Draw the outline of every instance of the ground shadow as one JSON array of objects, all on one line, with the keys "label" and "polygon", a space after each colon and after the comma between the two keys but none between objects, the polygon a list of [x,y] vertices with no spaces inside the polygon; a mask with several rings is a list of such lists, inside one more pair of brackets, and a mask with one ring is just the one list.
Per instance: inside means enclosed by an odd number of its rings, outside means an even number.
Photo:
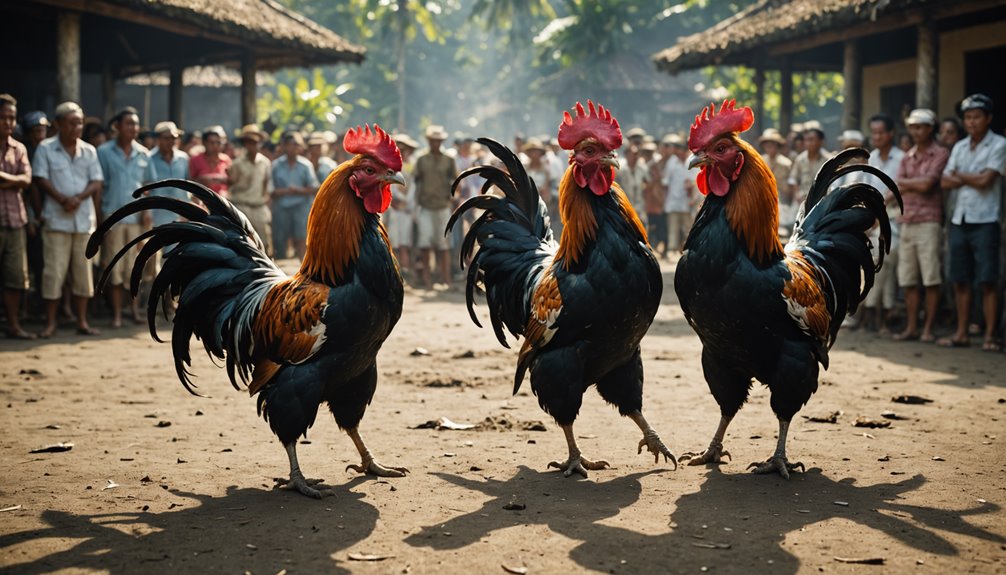
[{"label": "ground shadow", "polygon": [[337,496],[320,501],[285,491],[229,487],[225,496],[215,497],[172,490],[173,495],[190,500],[174,510],[78,515],[61,511],[45,511],[40,518],[46,527],[0,536],[0,553],[15,561],[14,549],[22,542],[44,538],[76,541],[70,548],[10,566],[7,571],[21,574],[48,573],[65,569],[92,570],[111,573],[206,573],[277,572],[295,567],[299,572],[350,573],[334,555],[366,539],[374,530],[379,514],[377,509],[363,500],[364,494],[352,492],[350,488],[367,479],[357,478],[345,485],[336,487]]},{"label": "ground shadow", "polygon": [[[941,532],[1004,544],[1006,537],[968,523],[967,517],[998,512],[1001,507],[987,503],[964,509],[941,509],[905,504],[901,500],[927,483],[922,474],[894,482],[859,487],[851,477],[835,481],[813,468],[787,482],[777,477],[755,477],[748,474],[722,474],[717,467],[709,469],[699,491],[679,497],[669,519],[667,532],[649,535],[620,526],[604,525],[601,521],[621,513],[630,514],[640,495],[643,472],[602,482],[565,482],[556,486],[554,474],[540,474],[523,466],[515,476],[507,480],[479,480],[444,474],[435,474],[447,482],[494,497],[480,509],[428,527],[406,539],[409,544],[442,550],[462,548],[514,523],[539,524],[580,543],[569,553],[572,560],[586,569],[623,572],[696,572],[715,564],[717,572],[770,572],[779,575],[799,572],[800,560],[783,543],[788,535],[836,517],[875,531],[919,551],[921,555],[956,556],[960,551]],[[832,563],[834,556],[885,555],[884,540],[878,538],[876,548],[842,548],[841,535],[831,531],[826,538],[836,546],[821,548],[821,563]],[[501,511],[514,495],[528,507],[523,511]],[[847,502],[848,506],[836,505],[835,501]]]}]

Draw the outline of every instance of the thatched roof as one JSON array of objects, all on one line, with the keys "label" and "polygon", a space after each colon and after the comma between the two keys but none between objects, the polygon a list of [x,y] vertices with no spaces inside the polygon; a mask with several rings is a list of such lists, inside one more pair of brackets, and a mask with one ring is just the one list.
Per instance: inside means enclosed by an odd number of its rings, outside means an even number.
[{"label": "thatched roof", "polygon": [[[242,82],[241,73],[237,70],[221,65],[212,66],[194,66],[185,68],[182,79],[182,85],[187,86],[206,88],[239,88]],[[128,85],[141,86],[170,86],[170,77],[168,72],[159,71],[146,74],[139,74],[125,78],[124,82]],[[268,84],[273,75],[272,73],[259,71],[256,75],[256,86],[262,86]]]},{"label": "thatched roof", "polygon": [[656,54],[653,59],[659,69],[673,74],[686,69],[692,69],[710,65],[750,63],[756,55],[770,45],[811,37],[817,34],[873,21],[882,16],[929,4],[935,4],[941,0],[759,0],[749,7],[703,32],[682,38],[673,46]]}]

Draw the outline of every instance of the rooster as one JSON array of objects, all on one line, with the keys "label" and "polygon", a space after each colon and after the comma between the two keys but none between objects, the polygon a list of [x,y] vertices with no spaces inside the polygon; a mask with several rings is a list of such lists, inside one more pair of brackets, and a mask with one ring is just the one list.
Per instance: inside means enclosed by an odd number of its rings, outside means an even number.
[{"label": "rooster", "polygon": [[132,246],[146,239],[132,272],[131,289],[135,297],[146,260],[159,250],[172,245],[152,286],[147,312],[151,336],[160,342],[154,323],[158,298],[167,306],[177,298],[177,309],[173,318],[172,349],[177,376],[186,389],[197,396],[191,377],[190,338],[195,334],[210,355],[225,361],[228,377],[236,389],[246,386],[251,396],[257,395],[257,407],[285,448],[290,464],[290,477],[284,486],[316,499],[334,493],[319,480],[306,479],[297,461],[296,442],[313,425],[320,403],[326,402],[340,428],[346,430],[362,457],[362,464],[348,466],[358,472],[389,477],[402,477],[408,469],[383,466],[376,461],[359,435],[358,426],[375,391],[378,376],[374,357],[402,314],[403,283],[379,215],[391,204],[390,184],[404,185],[401,156],[394,142],[378,125],[348,130],[343,147],[355,157],[334,170],[319,190],[308,218],[307,250],[299,271],[290,278],[266,256],[264,246],[245,216],[224,199],[194,181],[170,180],[143,186],[133,194],[137,197],[152,189],[170,187],[185,189],[203,202],[207,209],[171,198],[152,196],[134,201],[108,217],[91,236],[86,253],[93,256],[110,226],[131,214],[148,209],[169,210],[188,220],[155,227],[134,239],[115,258],[109,268]]},{"label": "rooster", "polygon": [[[877,176],[902,202],[895,184],[882,171],[867,165],[846,165],[853,160],[867,160],[866,150],[850,148],[823,165],[799,214],[793,234],[785,248],[778,239],[778,201],[774,176],[757,151],[738,136],[753,125],[751,108],[736,108],[735,101],[725,101],[717,112],[714,104],[706,108],[691,127],[688,145],[693,154],[688,168],[701,166],[696,185],[706,197],[687,240],[675,274],[675,290],[687,320],[703,342],[702,364],[707,384],[720,407],[721,421],[709,446],[703,453],[684,453],[690,465],[722,462],[724,436],[729,423],[747,399],[753,377],[770,387],[772,409],[779,421],[778,448],[766,461],[751,464],[755,473],[777,473],[788,479],[791,471],[804,468],[803,463],[790,463],[785,453],[790,421],[817,389],[820,364],[828,368],[829,352],[844,318],[855,311],[868,292],[890,246],[891,231],[882,193],[863,182],[828,190],[837,179],[854,172],[866,172]],[[875,265],[866,233],[879,221],[880,259]]]},{"label": "rooster", "polygon": [[[518,357],[513,390],[516,395],[528,370],[532,389],[541,407],[562,427],[568,446],[568,459],[548,463],[568,477],[575,472],[587,478],[588,470],[606,469],[608,462],[587,460],[577,446],[572,427],[586,390],[594,383],[603,399],[618,408],[621,415],[630,417],[645,434],[637,447],[674,461],[674,457],[642,415],[643,369],[639,345],[658,308],[662,290],[660,268],[648,244],[644,228],[622,190],[613,181],[618,162],[615,153],[622,141],[620,127],[609,111],[588,101],[588,112],[578,102],[575,117],[566,112],[557,137],[562,148],[570,151],[569,165],[559,189],[559,208],[565,228],[558,244],[553,241],[547,210],[534,184],[513,152],[492,139],[478,139],[506,166],[506,172],[491,166],[478,166],[461,173],[454,183],[455,190],[464,178],[480,176],[486,179],[482,195],[471,198],[456,209],[447,226],[448,233],[466,211],[477,208],[485,211],[473,224],[464,239],[461,256],[462,266],[479,244],[468,271],[466,297],[471,320],[481,327],[473,306],[476,283],[484,286],[494,332],[502,345],[509,348],[503,328],[525,338]],[[495,185],[503,195],[487,192]]]}]

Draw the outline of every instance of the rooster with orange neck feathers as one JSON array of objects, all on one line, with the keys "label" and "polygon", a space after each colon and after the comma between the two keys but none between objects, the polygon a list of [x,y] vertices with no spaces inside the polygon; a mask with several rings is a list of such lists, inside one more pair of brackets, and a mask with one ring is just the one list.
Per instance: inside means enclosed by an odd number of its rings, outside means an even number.
[{"label": "rooster with orange neck feathers", "polygon": [[[890,246],[890,225],[882,194],[869,184],[859,183],[829,190],[833,183],[846,174],[865,171],[879,178],[902,202],[896,186],[882,171],[864,164],[847,164],[851,160],[867,160],[865,149],[845,150],[822,167],[803,206],[792,237],[785,248],[778,239],[778,201],[774,176],[757,152],[739,136],[754,123],[751,108],[735,108],[734,101],[725,101],[717,112],[714,105],[704,109],[691,128],[688,145],[693,154],[689,167],[702,166],[696,183],[706,197],[687,240],[675,274],[675,290],[686,318],[703,342],[702,364],[706,381],[721,410],[721,420],[709,447],[703,452],[682,455],[692,465],[721,462],[725,432],[731,420],[745,402],[754,378],[769,386],[771,394],[770,404],[780,423],[776,452],[764,462],[751,463],[755,473],[778,473],[785,477],[804,464],[788,462],[785,445],[791,420],[817,389],[819,363],[827,369],[829,352],[844,318],[854,311],[867,294]],[[880,261],[875,266],[866,232],[878,221],[880,226]]]},{"label": "rooster with orange neck feathers", "polygon": [[93,256],[109,228],[124,217],[146,209],[167,209],[188,220],[155,227],[127,244],[110,265],[135,244],[147,239],[132,271],[131,288],[135,298],[146,261],[159,249],[171,246],[151,290],[147,317],[152,337],[159,342],[154,320],[158,301],[178,300],[173,322],[172,347],[176,371],[184,387],[195,395],[190,371],[189,339],[195,334],[210,355],[225,361],[231,384],[257,395],[258,408],[288,452],[291,476],[285,486],[317,499],[334,493],[318,480],[305,479],[296,456],[296,442],[314,422],[320,403],[326,402],[339,427],[347,431],[359,452],[363,463],[349,467],[359,472],[388,477],[402,477],[408,470],[377,464],[357,430],[377,385],[375,356],[402,313],[403,283],[379,215],[391,204],[390,184],[403,184],[401,155],[393,140],[377,126],[349,130],[344,139],[345,150],[355,156],[332,172],[318,191],[308,219],[307,250],[299,271],[290,278],[266,256],[263,244],[245,216],[224,199],[197,183],[179,180],[162,181],[136,190],[134,197],[163,186],[185,189],[203,202],[208,211],[187,202],[155,196],[139,199],[115,212],[99,226],[88,244],[88,255]]},{"label": "rooster with orange neck feathers", "polygon": [[644,434],[637,448],[673,461],[674,457],[642,416],[643,371],[639,345],[656,312],[662,292],[662,277],[641,223],[622,190],[613,180],[618,163],[615,154],[623,139],[617,122],[605,108],[588,103],[588,109],[577,103],[575,117],[566,112],[557,137],[562,148],[570,151],[569,164],[559,190],[559,208],[565,228],[558,244],[553,241],[545,205],[517,157],[508,148],[490,139],[478,139],[506,166],[506,172],[491,166],[478,166],[460,174],[453,187],[466,177],[477,175],[486,178],[485,193],[494,185],[503,195],[489,194],[473,197],[457,209],[448,224],[448,231],[463,213],[474,208],[486,210],[471,226],[462,246],[462,266],[478,242],[479,248],[470,263],[467,286],[468,308],[473,321],[481,326],[473,309],[475,284],[484,285],[494,331],[502,345],[509,347],[502,327],[525,338],[518,357],[513,391],[516,395],[528,370],[532,390],[541,406],[563,429],[568,446],[568,459],[549,463],[568,476],[606,468],[608,462],[587,460],[578,449],[572,427],[586,390],[595,383],[602,398],[617,407],[621,415],[631,418]]}]

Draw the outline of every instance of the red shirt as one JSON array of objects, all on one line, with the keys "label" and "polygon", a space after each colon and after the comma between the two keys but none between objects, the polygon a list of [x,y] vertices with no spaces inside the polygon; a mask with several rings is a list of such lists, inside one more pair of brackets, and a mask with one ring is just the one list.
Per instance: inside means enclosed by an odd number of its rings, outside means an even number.
[{"label": "red shirt", "polygon": [[897,178],[904,178],[929,177],[933,179],[933,183],[930,189],[923,193],[913,192],[903,194],[904,212],[899,222],[908,224],[943,221],[943,199],[940,186],[940,179],[949,158],[949,151],[933,142],[924,153],[919,153],[915,146],[905,154],[898,169]]},{"label": "red shirt", "polygon": [[[26,210],[23,201],[21,188],[2,188],[0,192],[0,227],[17,229],[25,226],[27,222]],[[0,171],[13,175],[31,174],[31,169],[28,159],[27,151],[24,145],[9,136],[6,143],[6,148],[0,158]]]},{"label": "red shirt", "polygon": [[[191,179],[196,180],[201,176],[210,176],[219,177],[225,180],[228,177],[227,172],[230,167],[232,162],[230,157],[222,153],[218,154],[216,162],[211,165],[206,157],[205,153],[190,158],[189,166]],[[224,197],[228,197],[228,184],[224,181],[211,183],[207,187],[218,194]]]}]

